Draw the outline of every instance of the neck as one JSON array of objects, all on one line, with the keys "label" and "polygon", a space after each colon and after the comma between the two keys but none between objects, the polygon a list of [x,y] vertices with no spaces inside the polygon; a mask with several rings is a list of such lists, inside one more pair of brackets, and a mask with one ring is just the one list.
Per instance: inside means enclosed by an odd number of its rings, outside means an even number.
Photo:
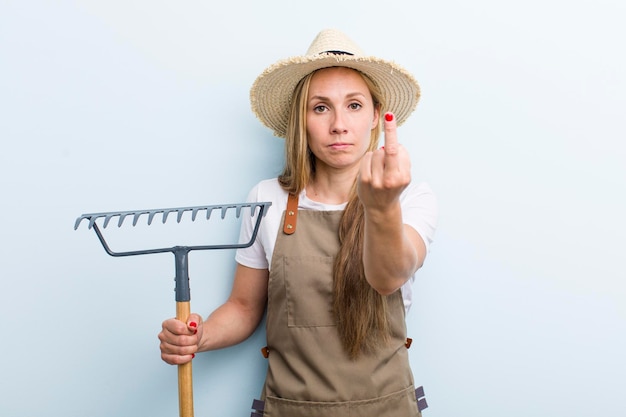
[{"label": "neck", "polygon": [[309,182],[306,188],[307,196],[310,199],[321,203],[330,204],[342,204],[349,200],[351,190],[354,183],[356,174],[352,172],[332,175],[328,175],[318,172]]}]

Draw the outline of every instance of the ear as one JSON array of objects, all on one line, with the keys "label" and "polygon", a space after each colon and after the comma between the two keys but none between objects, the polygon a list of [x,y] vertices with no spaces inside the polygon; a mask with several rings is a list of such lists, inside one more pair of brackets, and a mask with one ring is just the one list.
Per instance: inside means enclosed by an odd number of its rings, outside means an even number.
[{"label": "ear", "polygon": [[372,121],[371,130],[376,129],[380,121],[380,105],[376,105],[374,109],[373,119]]}]

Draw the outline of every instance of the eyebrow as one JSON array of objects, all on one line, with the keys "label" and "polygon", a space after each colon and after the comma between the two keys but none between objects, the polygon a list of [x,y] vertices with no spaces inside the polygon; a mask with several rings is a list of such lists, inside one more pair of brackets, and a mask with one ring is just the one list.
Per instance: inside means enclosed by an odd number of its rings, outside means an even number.
[{"label": "eyebrow", "polygon": [[[357,97],[367,98],[368,97],[364,94],[360,92],[354,92],[346,95],[346,98],[351,99]],[[309,97],[308,101],[318,100],[325,101],[329,101],[329,97],[324,96],[320,95],[315,95],[310,97]]]}]

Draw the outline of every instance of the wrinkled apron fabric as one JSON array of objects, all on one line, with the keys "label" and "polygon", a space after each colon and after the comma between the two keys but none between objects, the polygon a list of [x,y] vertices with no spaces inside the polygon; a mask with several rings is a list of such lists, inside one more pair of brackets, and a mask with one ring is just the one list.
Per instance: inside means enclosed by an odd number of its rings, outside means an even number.
[{"label": "wrinkled apron fabric", "polygon": [[272,258],[268,288],[267,335],[268,347],[268,369],[263,396],[265,417],[403,417],[420,416],[406,345],[406,332],[404,306],[399,290],[388,297],[392,335],[390,343],[373,354],[364,354],[352,361],[346,354],[339,339],[332,310],[332,271],[334,259],[339,247],[337,231],[342,211],[328,211],[300,210],[297,214],[297,231],[291,235],[279,232]]}]

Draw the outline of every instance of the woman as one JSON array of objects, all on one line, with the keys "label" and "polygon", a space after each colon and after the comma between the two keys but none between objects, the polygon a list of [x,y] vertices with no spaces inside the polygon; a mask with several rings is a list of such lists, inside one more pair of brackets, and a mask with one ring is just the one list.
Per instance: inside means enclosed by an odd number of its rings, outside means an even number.
[{"label": "woman", "polygon": [[[239,250],[232,292],[228,300],[205,320],[193,313],[186,324],[174,319],[165,320],[160,334],[162,359],[171,365],[189,362],[197,352],[223,348],[240,342],[252,335],[267,308],[268,371],[263,394],[266,416],[368,416],[403,417],[420,415],[407,353],[405,315],[411,303],[411,281],[424,262],[436,225],[436,201],[428,186],[411,184],[409,153],[398,143],[396,126],[405,121],[417,104],[420,88],[411,75],[395,64],[364,55],[352,41],[336,30],[325,30],[317,36],[305,56],[279,61],[259,76],[251,90],[252,109],[261,121],[286,141],[286,163],[282,174],[277,178],[260,182],[251,192],[248,200],[272,202],[253,247]],[[252,222],[242,223],[242,240],[251,234]],[[384,147],[377,149],[381,129],[384,133]]]}]

